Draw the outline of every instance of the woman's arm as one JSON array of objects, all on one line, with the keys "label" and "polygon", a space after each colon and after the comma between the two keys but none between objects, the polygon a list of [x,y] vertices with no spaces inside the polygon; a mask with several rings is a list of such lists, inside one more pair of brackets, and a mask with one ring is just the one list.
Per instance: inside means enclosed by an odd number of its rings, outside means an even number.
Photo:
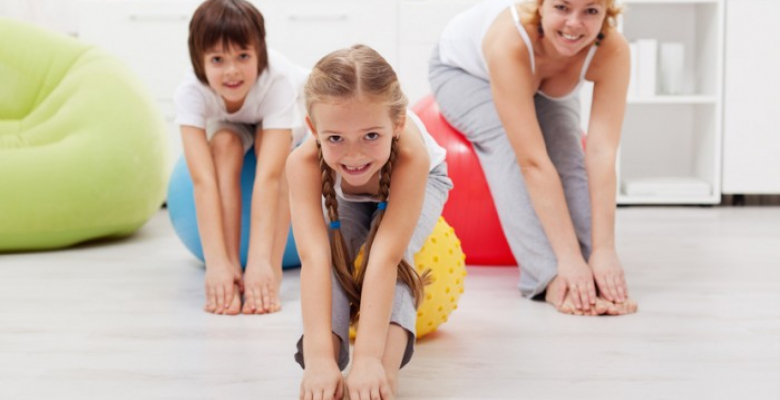
[{"label": "woman's arm", "polygon": [[371,358],[380,362],[385,349],[388,325],[390,321],[398,266],[402,259],[417,225],[422,209],[430,163],[425,143],[411,135],[420,135],[412,129],[401,134],[397,159],[392,173],[389,198],[386,211],[373,243],[365,275],[361,297],[360,318],[354,352],[356,362],[363,358]]},{"label": "woman's arm", "polygon": [[295,240],[302,265],[301,274],[301,297],[304,337],[304,356],[307,367],[311,364],[324,361],[334,363],[331,318],[331,256],[330,243],[322,211],[322,182],[315,140],[310,138],[289,156],[286,167],[287,179],[295,184],[290,186],[290,194],[292,221]]},{"label": "woman's arm", "polygon": [[181,126],[182,140],[185,158],[193,183],[194,198],[196,207],[196,217],[200,234],[207,271],[206,289],[207,301],[207,309],[212,308],[218,312],[230,305],[233,295],[234,281],[241,279],[236,266],[231,265],[226,251],[222,217],[222,205],[219,196],[214,163],[206,136],[205,130],[190,126]]},{"label": "woman's arm", "polygon": [[557,303],[562,304],[567,290],[576,285],[578,295],[572,296],[575,306],[588,310],[590,304],[595,304],[596,294],[591,274],[582,256],[568,208],[559,176],[547,152],[543,136],[536,115],[534,100],[536,89],[525,45],[516,36],[509,39],[503,34],[490,46],[486,47],[485,54],[490,73],[492,91],[496,108],[520,167],[533,205],[556,256],[558,274],[566,283],[566,289],[562,290]]},{"label": "woman's arm", "polygon": [[594,81],[594,90],[591,115],[588,131],[585,161],[590,190],[592,217],[592,233],[593,253],[590,264],[599,287],[609,301],[624,301],[627,293],[623,273],[616,256],[614,234],[617,185],[616,180],[616,157],[626,105],[626,97],[630,73],[630,55],[628,43],[618,32],[612,32],[599,49],[599,57],[595,59],[588,77]]}]

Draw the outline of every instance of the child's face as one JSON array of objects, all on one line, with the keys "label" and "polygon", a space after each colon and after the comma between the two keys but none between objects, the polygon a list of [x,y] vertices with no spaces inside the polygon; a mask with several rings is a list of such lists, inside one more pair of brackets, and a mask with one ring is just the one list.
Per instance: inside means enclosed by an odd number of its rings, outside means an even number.
[{"label": "child's face", "polygon": [[247,94],[258,78],[258,57],[256,49],[252,46],[248,48],[242,48],[232,45],[228,48],[224,48],[221,43],[204,52],[204,58],[205,74],[210,87],[224,99],[229,112],[234,112],[241,108]]},{"label": "child's face", "polygon": [[546,39],[550,40],[560,54],[570,56],[576,54],[585,47],[592,43],[600,32],[606,15],[606,9],[603,1],[599,0],[545,0],[539,9],[542,17],[542,26]]},{"label": "child's face", "polygon": [[357,187],[365,185],[379,172],[389,159],[392,137],[400,133],[400,127],[396,126],[390,117],[388,107],[365,98],[354,98],[356,99],[319,102],[312,106],[312,119],[307,119],[312,130],[321,144],[323,159],[333,170],[337,171],[350,186]]}]

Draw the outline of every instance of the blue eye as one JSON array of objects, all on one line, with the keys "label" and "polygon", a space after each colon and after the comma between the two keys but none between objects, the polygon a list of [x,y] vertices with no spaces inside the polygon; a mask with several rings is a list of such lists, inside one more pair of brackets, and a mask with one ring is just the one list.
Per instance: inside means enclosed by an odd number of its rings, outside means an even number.
[{"label": "blue eye", "polygon": [[342,137],[337,135],[332,135],[328,137],[327,140],[330,143],[339,143],[342,141]]},{"label": "blue eye", "polygon": [[378,133],[374,132],[371,132],[365,135],[366,139],[370,140],[374,140],[378,139],[380,135]]}]

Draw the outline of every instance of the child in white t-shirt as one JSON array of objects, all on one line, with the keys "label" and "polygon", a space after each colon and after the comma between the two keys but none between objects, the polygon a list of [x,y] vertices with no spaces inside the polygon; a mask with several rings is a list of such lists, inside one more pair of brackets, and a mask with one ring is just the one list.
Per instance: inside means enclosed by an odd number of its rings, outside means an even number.
[{"label": "child in white t-shirt", "polygon": [[[244,0],[206,0],[195,12],[190,23],[188,42],[193,71],[188,74],[175,92],[176,124],[180,126],[185,158],[193,181],[197,220],[206,264],[206,312],[235,315],[241,312],[248,314],[274,312],[280,310],[279,291],[282,275],[281,264],[289,228],[290,218],[284,167],[289,151],[304,138],[305,131],[299,103],[302,85],[306,78],[306,72],[266,46],[263,15],[253,6]],[[253,195],[247,264],[242,276],[239,252],[240,241],[241,191],[240,177],[245,153],[253,146],[258,159]]]}]

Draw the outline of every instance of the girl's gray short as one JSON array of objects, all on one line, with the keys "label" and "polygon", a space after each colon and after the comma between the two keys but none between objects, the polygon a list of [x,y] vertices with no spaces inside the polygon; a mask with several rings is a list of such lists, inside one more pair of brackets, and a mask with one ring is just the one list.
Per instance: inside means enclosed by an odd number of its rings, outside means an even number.
[{"label": "girl's gray short", "polygon": [[[447,164],[443,162],[430,171],[422,211],[404,256],[405,260],[414,266],[414,255],[420,250],[435,226],[440,216],[452,185],[452,181],[447,175]],[[339,198],[339,216],[341,223],[341,230],[351,255],[358,254],[360,247],[364,244],[370,228],[370,224],[377,210],[377,202],[349,202]],[[333,274],[331,274],[332,290],[332,332],[339,337],[340,347],[337,363],[341,371],[349,364],[349,300]],[[407,364],[412,357],[416,335],[415,330],[417,314],[413,298],[408,287],[399,281],[396,285],[390,322],[402,327],[408,332],[409,340],[403,358],[401,367]],[[296,361],[305,368],[303,356],[303,336],[297,341]]]}]

